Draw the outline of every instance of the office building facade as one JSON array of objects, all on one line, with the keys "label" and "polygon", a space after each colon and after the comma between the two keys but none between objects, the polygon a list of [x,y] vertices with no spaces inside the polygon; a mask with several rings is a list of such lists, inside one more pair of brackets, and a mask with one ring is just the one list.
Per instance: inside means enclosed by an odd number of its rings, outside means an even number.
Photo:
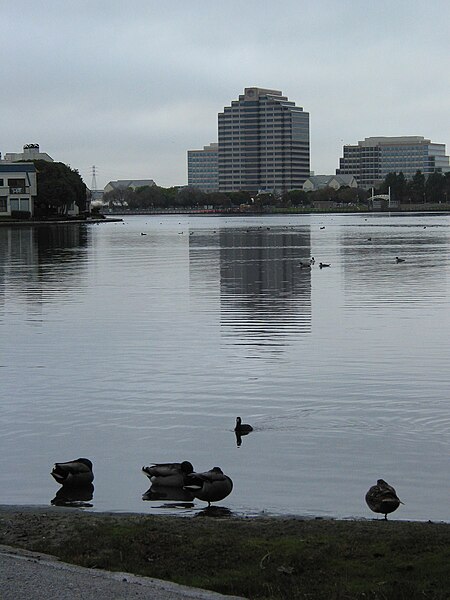
[{"label": "office building facade", "polygon": [[194,187],[206,192],[217,192],[219,187],[218,178],[218,143],[212,143],[207,146],[204,146],[203,150],[189,150],[187,158],[188,164],[188,186]]},{"label": "office building facade", "polygon": [[219,190],[224,192],[245,190],[253,194],[260,192],[282,193],[294,189],[302,189],[303,184],[310,175],[309,114],[282,95],[281,91],[250,87],[218,115],[218,168]]},{"label": "office building facade", "polygon": [[340,160],[340,166],[335,173],[339,175],[354,175],[360,187],[368,188],[381,182],[388,173],[403,173],[407,179],[411,179],[418,170],[427,176],[436,171],[445,172],[449,170],[449,158],[445,153],[445,144],[436,144],[421,136],[405,136],[403,137],[370,137],[358,142],[358,145],[347,145],[343,147],[343,156]]}]

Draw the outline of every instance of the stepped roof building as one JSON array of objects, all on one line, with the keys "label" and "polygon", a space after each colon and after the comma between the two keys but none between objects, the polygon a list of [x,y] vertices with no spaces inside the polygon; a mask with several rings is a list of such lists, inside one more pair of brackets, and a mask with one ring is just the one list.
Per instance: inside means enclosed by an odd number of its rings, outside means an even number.
[{"label": "stepped roof building", "polygon": [[280,193],[294,189],[302,189],[303,184],[310,175],[309,114],[277,90],[250,87],[218,115],[218,168],[219,190],[225,192],[245,190],[255,194],[262,192]]}]

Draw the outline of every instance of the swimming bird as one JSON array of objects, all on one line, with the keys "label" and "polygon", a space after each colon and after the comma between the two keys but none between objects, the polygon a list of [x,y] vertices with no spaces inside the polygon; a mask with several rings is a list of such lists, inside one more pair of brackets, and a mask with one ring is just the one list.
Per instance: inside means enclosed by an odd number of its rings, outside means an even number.
[{"label": "swimming bird", "polygon": [[405,259],[401,258],[400,259],[397,255],[396,259],[396,263],[401,263],[405,262]]},{"label": "swimming bird", "polygon": [[194,496],[199,499],[208,502],[208,507],[212,502],[216,502],[222,500],[230,494],[233,488],[233,484],[231,478],[224,474],[222,470],[218,467],[214,467],[210,470],[202,473],[193,473],[187,476],[187,483],[184,487],[185,490],[191,491]]},{"label": "swimming bird", "polygon": [[253,431],[253,427],[251,425],[247,424],[243,424],[242,421],[241,417],[236,417],[236,425],[234,430],[235,432],[240,434],[241,435],[245,435]]},{"label": "swimming bird", "polygon": [[332,266],[329,264],[320,262],[319,265],[320,269]]},{"label": "swimming bird", "polygon": [[75,460],[62,463],[55,463],[51,473],[54,479],[59,483],[66,486],[79,487],[85,486],[93,482],[94,477],[92,467],[92,462],[86,458],[79,458]]},{"label": "swimming bird", "polygon": [[315,258],[313,257],[311,257],[310,261],[311,265],[315,264]]},{"label": "swimming bird", "polygon": [[385,521],[387,519],[387,514],[393,512],[398,508],[400,504],[403,504],[398,497],[394,488],[382,479],[378,479],[376,484],[369,489],[365,497],[366,503],[373,512],[384,514]]},{"label": "swimming bird", "polygon": [[153,486],[174,487],[182,488],[186,481],[187,476],[194,471],[193,465],[188,461],[184,461],[180,463],[160,463],[142,467],[142,470],[150,480]]}]

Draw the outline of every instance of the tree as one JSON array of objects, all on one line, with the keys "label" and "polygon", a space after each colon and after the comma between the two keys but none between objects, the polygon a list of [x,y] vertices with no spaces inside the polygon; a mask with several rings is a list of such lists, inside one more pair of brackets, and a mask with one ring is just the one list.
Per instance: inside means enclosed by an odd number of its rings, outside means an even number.
[{"label": "tree", "polygon": [[134,191],[130,188],[124,187],[120,187],[114,189],[107,192],[103,195],[103,202],[111,208],[118,207],[124,207],[128,206],[130,201],[134,198]]},{"label": "tree", "polygon": [[425,193],[426,201],[436,203],[444,200],[444,192],[446,180],[445,176],[440,172],[434,172],[429,175],[426,182],[425,187]]},{"label": "tree", "polygon": [[410,197],[413,202],[423,202],[425,194],[425,185],[426,179],[424,174],[419,170],[418,170],[413,177],[409,185]]},{"label": "tree", "polygon": [[303,190],[291,190],[284,193],[282,197],[282,200],[285,205],[299,206],[304,205],[308,205],[308,197],[307,193]]},{"label": "tree", "polygon": [[73,202],[77,205],[80,212],[86,210],[86,186],[83,181],[77,170],[75,170],[61,162],[50,162],[42,160],[34,160],[37,176],[36,214],[39,216],[47,216],[53,214],[66,215]]},{"label": "tree", "polygon": [[206,204],[207,200],[207,194],[201,190],[194,187],[189,186],[180,189],[177,196],[177,201],[180,206],[190,207],[197,206],[202,204]]},{"label": "tree", "polygon": [[392,172],[387,174],[385,178],[384,182],[382,186],[382,193],[387,194],[390,188],[391,199],[401,202],[407,197],[407,183],[403,172],[397,173]]}]

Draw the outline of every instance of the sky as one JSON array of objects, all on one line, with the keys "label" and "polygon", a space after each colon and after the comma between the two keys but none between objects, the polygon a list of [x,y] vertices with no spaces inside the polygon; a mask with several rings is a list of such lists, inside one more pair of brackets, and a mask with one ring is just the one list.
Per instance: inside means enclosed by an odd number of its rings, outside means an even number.
[{"label": "sky", "polygon": [[21,152],[24,144],[39,143],[41,151],[79,171],[89,188],[92,184],[92,166],[96,167],[97,189],[116,179],[152,179],[162,187],[187,184],[187,149],[198,149],[217,140],[217,114],[249,86],[277,89],[310,114],[311,168],[316,174],[333,174],[338,166],[343,144],[354,144],[368,136],[421,135],[450,149],[450,3],[446,0],[279,0],[94,0],[23,0],[14,3],[0,0],[1,32],[0,153]]}]

